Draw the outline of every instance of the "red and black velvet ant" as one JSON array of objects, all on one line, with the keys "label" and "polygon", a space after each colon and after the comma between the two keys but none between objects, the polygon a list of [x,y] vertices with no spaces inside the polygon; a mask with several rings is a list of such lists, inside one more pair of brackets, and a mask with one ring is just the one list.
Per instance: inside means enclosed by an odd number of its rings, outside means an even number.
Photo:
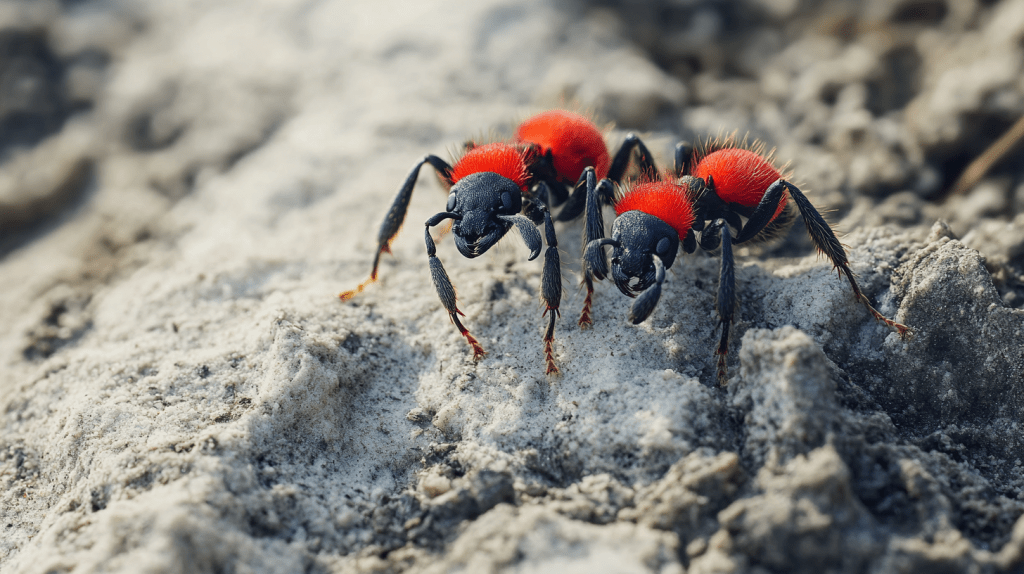
[{"label": "red and black velvet ant", "polygon": [[591,325],[590,305],[594,279],[602,280],[610,273],[603,246],[612,246],[611,277],[621,292],[636,299],[629,312],[629,319],[634,325],[643,322],[653,311],[660,297],[666,269],[671,267],[680,244],[686,253],[693,253],[698,245],[707,252],[721,248],[721,263],[716,307],[721,331],[717,354],[717,374],[720,384],[725,384],[729,334],[736,307],[733,244],[772,239],[788,230],[795,220],[794,204],[802,217],[812,242],[849,281],[855,296],[875,318],[906,338],[910,329],[885,317],[876,310],[861,290],[849,266],[845,251],[828,224],[799,189],[784,178],[757,146],[750,150],[730,139],[696,149],[686,143],[677,145],[675,153],[675,169],[662,180],[646,181],[628,187],[614,205],[617,216],[612,225],[612,238],[605,238],[598,199],[612,185],[589,170],[584,174],[588,197],[586,208],[586,244],[583,264],[587,298],[579,320],[581,328]]},{"label": "red and black velvet ant", "polygon": [[[416,164],[401,187],[380,228],[377,249],[369,279],[355,289],[338,295],[343,301],[352,298],[376,279],[381,253],[390,252],[389,246],[403,223],[420,169],[425,164],[432,166],[449,192],[446,209],[425,221],[425,240],[432,280],[441,301],[453,322],[473,349],[474,359],[480,359],[486,352],[460,320],[454,288],[436,253],[430,228],[450,218],[456,247],[464,257],[473,258],[485,253],[515,226],[531,251],[529,261],[538,257],[542,246],[541,235],[535,226],[543,225],[546,244],[540,294],[549,320],[544,334],[546,373],[558,373],[553,356],[555,318],[559,313],[562,285],[557,241],[549,208],[565,203],[555,220],[565,221],[578,217],[584,210],[586,189],[577,185],[586,167],[603,180],[620,181],[628,167],[633,150],[637,150],[639,168],[644,171],[654,171],[654,166],[646,146],[634,134],[629,134],[614,157],[610,156],[601,131],[588,119],[578,114],[561,110],[552,110],[531,117],[519,125],[513,140],[479,145],[468,142],[465,153],[453,166],[434,155],[427,155]],[[613,195],[609,193],[603,199],[610,203]]]}]

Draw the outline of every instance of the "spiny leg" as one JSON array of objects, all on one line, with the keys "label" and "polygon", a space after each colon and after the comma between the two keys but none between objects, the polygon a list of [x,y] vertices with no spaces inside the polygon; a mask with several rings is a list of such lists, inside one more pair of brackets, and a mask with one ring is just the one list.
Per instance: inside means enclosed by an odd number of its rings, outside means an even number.
[{"label": "spiny leg", "polygon": [[719,284],[719,289],[716,304],[721,330],[720,342],[715,353],[717,357],[717,379],[720,385],[725,386],[727,382],[727,360],[730,330],[733,319],[736,303],[734,257],[732,250],[732,237],[728,226],[723,219],[718,219],[711,224],[708,229],[716,229],[720,230],[721,262]]},{"label": "spiny leg", "polygon": [[605,178],[596,183],[596,174],[592,168],[588,168],[581,179],[585,179],[586,192],[585,234],[583,243],[584,249],[582,265],[584,273],[583,284],[586,289],[586,295],[578,322],[578,326],[582,329],[586,329],[592,325],[591,309],[594,290],[594,279],[602,280],[608,273],[607,261],[603,249],[599,247],[594,250],[589,249],[592,243],[604,239],[604,226],[602,208],[599,198],[604,190],[609,190],[614,193],[611,181]]},{"label": "spiny leg", "polygon": [[889,319],[875,309],[868,298],[861,290],[849,265],[845,251],[843,247],[828,224],[799,189],[790,183],[781,180],[772,186],[781,185],[785,186],[801,213],[807,230],[816,248],[824,254],[842,274],[846,276],[858,301],[864,305],[874,318],[899,334],[900,338],[905,338],[912,333],[909,327]]},{"label": "spiny leg", "polygon": [[560,316],[559,309],[562,289],[560,265],[560,258],[557,247],[557,239],[549,210],[546,204],[548,200],[547,185],[542,182],[538,187],[538,197],[536,201],[530,201],[526,206],[526,211],[533,213],[527,216],[532,219],[536,218],[543,221],[546,244],[541,283],[541,299],[545,306],[542,316],[548,316],[547,326],[543,337],[546,368],[546,374],[558,374],[559,370],[554,359],[553,343],[556,318]]},{"label": "spiny leg", "polygon": [[578,322],[579,329],[589,328],[592,324],[591,310],[594,287],[593,282],[595,276],[599,279],[607,275],[607,263],[603,249],[599,249],[592,258],[594,266],[592,270],[586,255],[587,248],[591,241],[602,239],[604,235],[604,226],[602,210],[598,197],[596,187],[596,172],[591,168],[587,168],[582,177],[586,193],[585,225],[583,243],[584,250],[582,264],[584,273],[583,282],[586,289],[586,295]]},{"label": "spiny leg", "polygon": [[386,252],[390,254],[390,243],[398,233],[404,221],[411,198],[421,167],[425,164],[430,164],[444,181],[450,184],[451,180],[452,167],[445,161],[433,155],[428,155],[418,162],[409,174],[399,191],[381,225],[378,235],[378,244],[369,278],[358,285],[356,289],[340,293],[339,298],[345,302],[360,293],[370,284],[377,280],[378,270],[381,255]]},{"label": "spiny leg", "polygon": [[[582,330],[590,328],[593,322],[592,315],[592,298],[594,290],[593,277],[590,273],[584,272],[583,285],[586,289],[586,293],[585,297],[578,321],[578,327]],[[604,258],[603,250],[601,250],[601,257]]]},{"label": "spiny leg", "polygon": [[446,212],[441,212],[428,219],[425,224],[425,241],[431,275],[438,296],[453,322],[472,348],[474,361],[481,359],[486,352],[477,340],[460,321],[459,315],[464,315],[457,307],[457,299],[455,290],[444,268],[437,256],[434,242],[429,229],[447,218],[458,219],[458,215]]},{"label": "spiny leg", "polygon": [[548,322],[543,339],[545,344],[546,374],[559,373],[553,357],[553,342],[556,316],[560,316],[559,310],[562,287],[561,282],[560,261],[553,224],[549,213],[545,207],[545,234],[547,245],[545,252],[541,288],[541,296],[546,308],[544,312],[548,317]]},{"label": "spiny leg", "polygon": [[592,300],[592,295],[594,291],[594,279],[601,280],[607,276],[607,266],[603,272],[597,271],[601,265],[607,265],[603,247],[608,246],[619,247],[620,243],[614,239],[606,238],[600,238],[587,243],[583,258],[584,276],[583,283],[588,290],[578,324],[581,329],[589,328],[592,324],[591,310]]}]

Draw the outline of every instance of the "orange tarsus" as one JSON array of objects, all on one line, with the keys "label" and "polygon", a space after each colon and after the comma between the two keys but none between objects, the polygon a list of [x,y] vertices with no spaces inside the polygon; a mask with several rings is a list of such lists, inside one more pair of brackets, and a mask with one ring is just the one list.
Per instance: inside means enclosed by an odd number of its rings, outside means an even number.
[{"label": "orange tarsus", "polygon": [[870,301],[859,288],[855,281],[852,271],[846,268],[841,271],[846,274],[854,293],[855,298],[866,307],[874,319],[884,324],[888,327],[896,332],[904,340],[912,336],[912,330],[905,325],[896,322],[886,317],[874,308]]},{"label": "orange tarsus", "polygon": [[463,334],[473,349],[473,359],[477,361],[482,359],[487,353],[480,344],[475,337],[472,336],[467,330]]},{"label": "orange tarsus", "polygon": [[360,293],[363,292],[368,285],[376,281],[376,273],[374,273],[365,281],[359,284],[356,289],[343,292],[339,294],[340,301],[347,301],[353,298]]},{"label": "orange tarsus", "polygon": [[896,322],[886,317],[876,310],[874,308],[863,294],[859,294],[859,299],[861,303],[865,305],[876,320],[884,324],[896,332],[904,340],[912,336],[912,330],[905,325]]},{"label": "orange tarsus", "polygon": [[[546,375],[561,373],[558,368],[554,359],[553,342],[554,338],[553,331],[553,319],[550,320],[548,329],[543,338],[545,345]],[[547,306],[541,317],[545,316],[551,311],[552,317],[556,316],[560,317],[560,312],[557,307]]]},{"label": "orange tarsus", "polygon": [[578,323],[579,329],[586,329],[592,327],[592,321],[591,314],[593,290],[588,288],[586,297],[585,298]]},{"label": "orange tarsus", "polygon": [[545,340],[545,350],[546,372],[547,375],[554,374],[561,374],[554,360],[553,353],[553,340]]},{"label": "orange tarsus", "polygon": [[[466,338],[468,344],[472,347],[474,355],[472,359],[477,360],[482,359],[486,352],[476,338],[471,335],[466,327],[459,321],[458,316],[454,313],[450,313],[450,318],[459,330],[460,334]],[[456,308],[456,312],[462,316],[462,312]]]},{"label": "orange tarsus", "polygon": [[380,255],[383,253],[391,253],[389,242],[380,246],[374,261],[370,276],[367,280],[359,284],[356,289],[351,290],[340,293],[339,297],[342,302],[347,301],[364,291],[367,286],[377,280],[378,276],[378,268]]}]

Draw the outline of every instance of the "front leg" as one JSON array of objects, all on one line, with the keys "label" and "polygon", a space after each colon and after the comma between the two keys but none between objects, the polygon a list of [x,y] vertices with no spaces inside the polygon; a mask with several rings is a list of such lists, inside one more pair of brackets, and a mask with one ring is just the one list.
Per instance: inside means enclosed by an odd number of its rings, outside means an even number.
[{"label": "front leg", "polygon": [[721,327],[720,341],[715,354],[717,358],[717,379],[720,385],[724,386],[727,381],[727,358],[731,325],[733,321],[736,304],[734,258],[732,250],[732,237],[728,225],[724,219],[718,219],[709,225],[704,234],[711,232],[710,236],[720,237],[721,255],[721,261],[718,296],[716,302],[716,310],[719,316],[719,323]]},{"label": "front leg", "polygon": [[584,249],[582,266],[584,274],[583,283],[586,289],[586,295],[578,322],[579,328],[584,329],[592,326],[591,312],[594,289],[594,279],[603,280],[608,274],[608,264],[603,248],[598,247],[592,250],[591,245],[604,239],[604,226],[602,210],[600,199],[602,193],[610,189],[613,194],[612,182],[606,178],[597,183],[595,171],[589,167],[584,173],[586,192],[585,235],[583,243]]},{"label": "front leg", "polygon": [[382,223],[378,235],[378,244],[369,278],[354,289],[339,294],[339,298],[343,301],[350,299],[365,289],[367,285],[377,280],[378,270],[381,255],[386,252],[390,253],[390,244],[400,229],[406,216],[412,193],[416,183],[421,167],[425,164],[430,164],[442,179],[450,185],[452,168],[448,163],[434,155],[428,155],[416,164],[405,180]]},{"label": "front leg", "polygon": [[555,363],[553,355],[553,345],[556,316],[560,316],[559,308],[562,290],[560,263],[560,259],[557,247],[557,240],[550,214],[545,206],[544,211],[544,223],[547,246],[545,253],[541,287],[541,295],[545,308],[544,315],[548,315],[548,322],[543,339],[545,348],[546,374],[558,374],[559,370]]},{"label": "front leg", "polygon": [[[557,239],[549,209],[547,205],[549,198],[547,185],[542,182],[537,186],[538,196],[524,203],[524,211],[531,220],[543,224],[547,246],[545,253],[541,284],[541,298],[545,308],[543,315],[548,315],[548,321],[543,339],[545,350],[546,374],[558,374],[559,370],[554,360],[553,353],[554,332],[556,317],[560,315],[559,309],[562,290],[560,259],[557,247]],[[540,246],[540,238],[538,232],[536,247],[539,252]]]},{"label": "front leg", "polygon": [[425,240],[432,280],[440,300],[448,313],[452,321],[457,327],[473,350],[475,360],[481,359],[486,352],[477,340],[460,321],[459,315],[464,315],[457,307],[457,298],[455,290],[443,266],[437,257],[435,245],[429,229],[447,218],[456,219],[460,216],[451,213],[441,212],[427,220],[425,224]]}]

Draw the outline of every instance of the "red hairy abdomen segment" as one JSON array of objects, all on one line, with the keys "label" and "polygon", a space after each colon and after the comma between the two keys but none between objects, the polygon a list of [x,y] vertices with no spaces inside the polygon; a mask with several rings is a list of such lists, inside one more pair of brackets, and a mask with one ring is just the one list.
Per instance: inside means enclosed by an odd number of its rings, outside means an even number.
[{"label": "red hairy abdomen segment", "polygon": [[[728,203],[734,203],[747,207],[757,206],[770,185],[781,178],[780,173],[772,166],[770,162],[755,152],[740,148],[728,148],[715,151],[701,159],[693,170],[692,175],[707,181],[710,176],[713,181],[715,190],[718,196]],[[783,194],[772,220],[778,216],[786,205],[788,194]]]},{"label": "red hairy abdomen segment", "polygon": [[628,211],[638,210],[660,219],[675,229],[682,239],[692,227],[694,219],[692,203],[685,187],[670,182],[658,181],[641,183],[632,186],[615,206],[616,213],[620,215]]},{"label": "red hairy abdomen segment", "polygon": [[453,183],[473,173],[488,172],[496,173],[515,182],[525,193],[527,189],[528,172],[522,151],[515,146],[499,142],[477,146],[470,150],[453,166],[452,177]]},{"label": "red hairy abdomen segment", "polygon": [[539,145],[542,154],[551,150],[555,169],[562,180],[575,184],[586,167],[594,167],[597,178],[603,178],[607,175],[610,164],[610,157],[602,134],[594,124],[582,115],[562,110],[551,110],[534,116],[523,122],[516,131],[516,139],[521,142]]}]

